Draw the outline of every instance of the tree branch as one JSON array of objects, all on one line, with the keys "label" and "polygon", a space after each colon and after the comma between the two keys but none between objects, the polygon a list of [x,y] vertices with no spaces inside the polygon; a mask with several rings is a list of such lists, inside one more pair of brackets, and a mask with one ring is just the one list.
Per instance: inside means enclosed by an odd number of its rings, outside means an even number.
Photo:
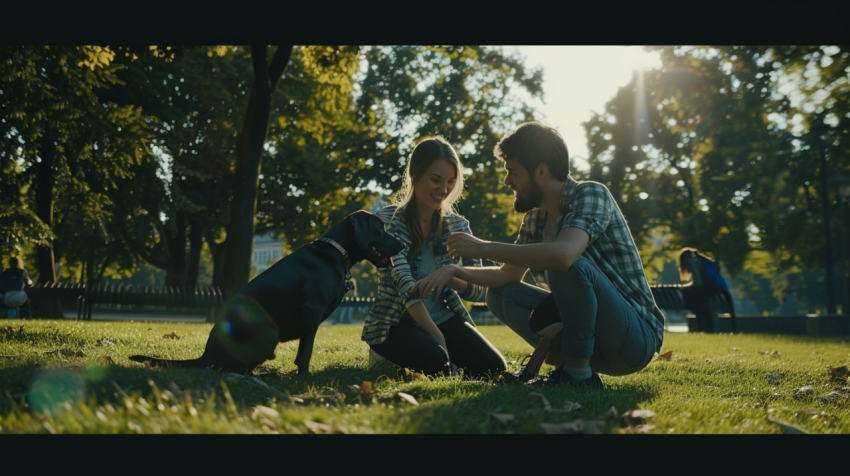
[{"label": "tree branch", "polygon": [[280,45],[277,49],[269,66],[268,71],[268,75],[272,92],[284,72],[288,63],[294,48],[294,45]]}]

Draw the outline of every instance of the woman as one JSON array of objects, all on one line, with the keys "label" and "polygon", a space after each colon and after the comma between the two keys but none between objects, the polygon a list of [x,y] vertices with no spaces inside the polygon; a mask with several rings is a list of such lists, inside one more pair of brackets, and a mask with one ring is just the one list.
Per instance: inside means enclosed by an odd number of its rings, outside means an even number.
[{"label": "woman", "polygon": [[[681,290],[687,306],[696,313],[698,309],[703,310],[707,307],[711,298],[719,294],[723,297],[730,311],[731,321],[733,332],[737,332],[736,316],[732,299],[728,285],[722,277],[719,264],[714,260],[701,253],[696,248],[683,248],[678,260],[677,265],[683,286]],[[711,321],[702,323],[698,322],[699,330],[714,331]]]},{"label": "woman", "polygon": [[21,259],[13,256],[9,261],[9,267],[0,274],[0,299],[8,310],[7,317],[17,317],[16,309],[23,305],[27,300],[27,296],[23,289],[27,286],[32,286],[32,282],[26,271],[23,268],[23,263]]},{"label": "woman", "polygon": [[[476,329],[460,298],[481,302],[485,296],[485,288],[453,278],[446,288],[424,287],[428,275],[447,265],[458,263],[447,254],[446,241],[450,233],[460,231],[471,233],[468,221],[456,213],[453,205],[460,199],[463,187],[462,167],[456,152],[448,142],[439,136],[419,142],[409,157],[401,190],[394,196],[393,203],[376,213],[387,225],[386,230],[404,243],[405,247],[393,260],[393,268],[378,270],[379,282],[378,299],[365,320],[362,338],[380,356],[400,366],[430,375],[449,374],[455,366],[463,370],[466,376],[481,377],[500,372],[507,368],[504,358]],[[467,266],[481,266],[481,261],[464,259]]]}]

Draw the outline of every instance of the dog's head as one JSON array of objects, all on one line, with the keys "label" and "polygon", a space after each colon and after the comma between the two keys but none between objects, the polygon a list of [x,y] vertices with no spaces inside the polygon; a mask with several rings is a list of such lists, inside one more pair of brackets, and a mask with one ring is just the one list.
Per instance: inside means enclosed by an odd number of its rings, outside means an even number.
[{"label": "dog's head", "polygon": [[400,241],[386,231],[383,221],[376,216],[364,210],[360,210],[349,215],[345,220],[350,220],[353,225],[355,244],[360,250],[359,259],[366,259],[379,268],[393,266],[392,257],[402,251],[404,247]]}]

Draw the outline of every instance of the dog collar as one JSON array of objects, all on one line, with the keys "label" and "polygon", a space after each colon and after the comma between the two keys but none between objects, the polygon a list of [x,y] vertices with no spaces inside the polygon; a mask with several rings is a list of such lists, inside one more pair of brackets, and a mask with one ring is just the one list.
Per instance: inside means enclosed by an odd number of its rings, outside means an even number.
[{"label": "dog collar", "polygon": [[347,251],[340,245],[335,241],[329,238],[323,237],[318,239],[318,241],[326,242],[338,250],[343,256],[347,263],[346,279],[349,279],[350,275],[349,270],[351,265],[349,257]]}]

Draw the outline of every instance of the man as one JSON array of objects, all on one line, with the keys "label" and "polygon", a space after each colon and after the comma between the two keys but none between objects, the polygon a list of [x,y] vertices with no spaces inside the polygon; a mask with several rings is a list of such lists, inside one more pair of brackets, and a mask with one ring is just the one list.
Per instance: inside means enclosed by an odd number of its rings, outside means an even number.
[{"label": "man", "polygon": [[[542,381],[547,384],[576,383],[601,388],[604,384],[598,374],[625,375],[642,370],[661,347],[664,330],[664,316],[653,300],[633,239],[618,206],[605,186],[595,182],[577,182],[569,174],[569,157],[565,141],[554,128],[537,122],[522,125],[499,142],[494,151],[496,158],[504,161],[507,174],[504,183],[515,191],[514,209],[525,214],[516,244],[486,242],[464,233],[453,233],[446,244],[451,255],[504,263],[501,267],[480,268],[446,267],[444,273],[430,276],[418,283],[423,289],[441,285],[454,277],[489,288],[486,300],[492,313],[533,346],[537,346],[541,364],[554,338],[561,343],[556,370]],[[528,269],[544,270],[549,291],[520,282]]]}]

